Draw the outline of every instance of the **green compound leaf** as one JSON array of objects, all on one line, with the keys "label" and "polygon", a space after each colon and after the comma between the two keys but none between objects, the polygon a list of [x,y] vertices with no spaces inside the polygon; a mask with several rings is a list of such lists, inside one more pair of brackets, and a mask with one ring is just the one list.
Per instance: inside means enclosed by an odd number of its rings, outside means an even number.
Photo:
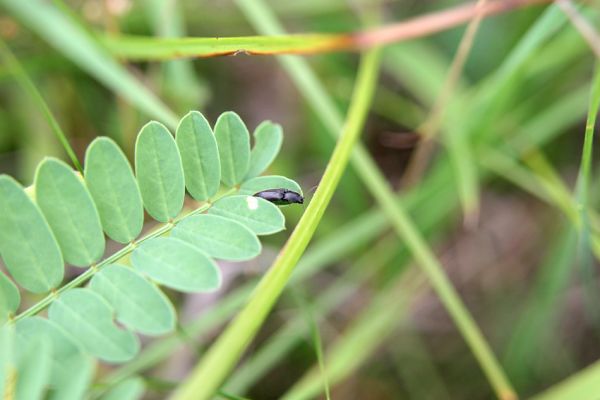
[{"label": "green compound leaf", "polygon": [[284,188],[293,191],[302,195],[302,189],[296,182],[288,178],[281,176],[274,175],[272,176],[260,176],[246,181],[242,184],[238,193],[246,195],[253,195],[261,191],[272,189]]},{"label": "green compound leaf", "polygon": [[51,359],[50,385],[53,390],[51,398],[76,400],[82,398],[84,393],[93,374],[93,364],[89,356],[84,354],[79,344],[65,331],[59,326],[50,320],[35,316],[22,319],[16,323],[17,337],[21,346],[28,342],[43,337],[49,339],[52,348]]},{"label": "green compound leaf", "polygon": [[143,379],[139,377],[135,376],[135,377],[130,378],[123,381],[117,385],[107,393],[101,397],[101,400],[136,400],[142,398],[145,390],[145,385]]},{"label": "green compound leaf", "polygon": [[190,111],[180,122],[176,132],[176,142],[180,152],[184,171],[186,187],[193,198],[199,201],[207,200],[216,194],[219,188],[221,175],[221,170],[217,143],[209,123],[201,113],[196,111]]},{"label": "green compound leaf", "polygon": [[21,400],[42,399],[44,391],[50,379],[52,366],[51,355],[52,350],[50,339],[43,336],[40,336],[32,340],[24,341],[20,341],[17,350],[17,368],[16,399]]},{"label": "green compound leaf", "polygon": [[86,152],[84,175],[87,186],[98,209],[103,229],[110,238],[121,243],[127,243],[136,238],[142,230],[144,216],[141,195],[131,167],[124,153],[112,139],[105,137],[98,137],[90,144]]},{"label": "green compound leaf", "polygon": [[246,179],[253,178],[264,172],[274,160],[279,152],[283,141],[283,132],[281,126],[270,121],[264,121],[255,129],[254,134],[255,142],[251,152],[249,169],[246,175]]},{"label": "green compound leaf", "polygon": [[136,336],[129,331],[119,329],[113,322],[113,311],[109,304],[99,295],[88,289],[77,288],[68,290],[51,304],[48,315],[51,321],[55,322],[70,333],[82,344],[83,348],[95,356],[108,362],[123,362],[132,359],[139,350],[140,345]]},{"label": "green compound leaf", "polygon": [[98,212],[93,202],[91,195],[81,180],[68,165],[57,159],[47,158],[39,166],[36,172],[35,182],[36,200],[54,233],[59,244],[66,262],[79,267],[87,266],[99,260],[104,251],[105,241]]},{"label": "green compound leaf", "polygon": [[129,328],[147,335],[160,335],[172,331],[175,325],[175,311],[169,300],[156,286],[149,282],[137,272],[130,268],[115,264],[105,267],[93,277],[90,283],[90,288],[102,296],[115,310],[117,320]]},{"label": "green compound leaf", "polygon": [[245,226],[233,220],[215,215],[202,214],[201,215],[189,217],[179,223],[172,231],[172,237],[178,238],[187,242],[202,250],[211,257],[227,260],[248,260],[260,254],[261,248],[260,242],[254,233]]},{"label": "green compound leaf", "polygon": [[27,195],[23,189],[13,178],[3,175],[0,179],[0,252],[9,271],[17,283],[29,291],[36,293],[46,292],[60,284],[63,278],[64,270],[62,255],[55,237],[38,207]]},{"label": "green compound leaf", "polygon": [[183,292],[206,292],[218,289],[221,284],[221,274],[214,262],[203,252],[187,242],[174,238],[158,237],[145,242],[133,251],[131,261],[135,268],[161,284]]},{"label": "green compound leaf", "polygon": [[138,181],[145,208],[152,217],[161,222],[166,222],[178,215],[182,208],[184,200],[185,190],[184,175],[181,158],[175,141],[165,126],[157,122],[153,121],[143,127],[137,139],[135,149],[135,167]]},{"label": "green compound leaf", "polygon": [[0,324],[4,323],[7,319],[9,314],[14,314],[18,308],[20,304],[20,294],[18,288],[14,284],[4,273],[0,271]]},{"label": "green compound leaf", "polygon": [[245,125],[241,119],[236,113],[230,111],[222,114],[218,119],[215,125],[215,135],[218,147],[221,164],[221,180],[226,186],[231,187],[242,182],[248,171],[250,156],[250,149],[249,134]]},{"label": "green compound leaf", "polygon": [[209,214],[217,215],[237,221],[245,225],[258,235],[266,235],[275,233],[285,229],[285,221],[283,215],[277,206],[263,199],[251,196],[243,195],[236,195],[223,198],[214,203],[212,207],[208,210]]}]

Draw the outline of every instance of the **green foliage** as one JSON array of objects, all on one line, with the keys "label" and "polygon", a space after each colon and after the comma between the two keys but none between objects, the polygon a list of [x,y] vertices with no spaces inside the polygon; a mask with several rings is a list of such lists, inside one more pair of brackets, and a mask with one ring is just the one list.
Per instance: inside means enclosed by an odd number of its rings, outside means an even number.
[{"label": "green foliage", "polygon": [[266,235],[275,233],[284,229],[284,217],[280,210],[270,202],[260,198],[243,195],[237,195],[224,198],[219,200],[210,208],[209,213],[220,216],[233,219],[240,221],[253,231],[256,235]]},{"label": "green foliage", "polygon": [[206,253],[185,241],[174,238],[154,238],[135,249],[130,260],[135,268],[161,284],[183,292],[198,292],[215,290],[220,286],[221,276],[218,268]]},{"label": "green foliage", "polygon": [[211,257],[230,260],[245,260],[253,258],[259,254],[261,250],[260,242],[257,237],[251,230],[235,220],[208,214],[189,217],[177,225],[172,232],[172,236],[187,242],[202,250]]},{"label": "green foliage", "polygon": [[[52,158],[45,158],[37,168],[34,200],[12,177],[0,176],[0,251],[11,275],[22,288],[37,293],[56,291],[20,315],[14,316],[20,304],[19,290],[7,276],[0,274],[0,319],[8,322],[2,329],[2,343],[11,348],[18,342],[17,351],[6,353],[0,365],[5,365],[0,381],[9,385],[16,370],[15,398],[38,398],[48,389],[48,398],[79,399],[88,387],[94,371],[93,357],[113,364],[133,359],[141,347],[135,332],[156,336],[172,332],[177,324],[174,306],[156,284],[187,292],[205,292],[219,289],[222,275],[213,258],[236,261],[251,259],[260,253],[261,245],[257,235],[278,232],[284,228],[284,217],[276,206],[264,200],[246,195],[235,195],[237,187],[218,193],[220,181],[256,187],[258,178],[246,181],[250,156],[248,131],[237,115],[231,112],[222,114],[220,128],[230,163],[229,178],[222,178],[218,144],[206,119],[198,112],[190,112],[180,121],[176,141],[167,128],[155,121],[142,127],[136,143],[135,175],[122,150],[110,138],[95,138],[86,151],[84,178],[63,162]],[[108,398],[138,398],[144,389],[135,378],[107,393]],[[281,146],[280,140],[261,141],[260,169],[266,169]],[[92,266],[76,279],[59,288],[64,272],[63,258],[67,263],[80,267]],[[152,218],[167,224],[146,236],[138,238],[142,228],[144,206]],[[181,215],[186,185],[195,200],[211,200],[190,213]],[[105,245],[104,233],[116,241],[130,244],[102,261]],[[296,183],[284,177],[271,177],[269,181],[300,190]],[[34,316],[49,304],[48,319]],[[133,268],[116,261],[129,255]],[[75,287],[91,278],[88,288]],[[161,236],[173,229],[173,237]]]},{"label": "green foliage", "polygon": [[126,380],[117,385],[111,390],[102,397],[102,400],[135,400],[141,398],[143,395],[145,387],[144,383],[142,379],[138,377],[134,377]]},{"label": "green foliage", "polygon": [[4,323],[9,316],[15,312],[18,308],[20,304],[20,294],[17,287],[12,282],[4,273],[0,272],[0,323]]},{"label": "green foliage", "polygon": [[176,217],[182,209],[184,200],[185,190],[184,175],[181,158],[174,139],[166,127],[157,122],[150,122],[143,127],[137,139],[135,149],[135,167],[138,181],[144,205],[149,214],[158,221],[165,222]]},{"label": "green foliage", "polygon": [[122,151],[112,139],[105,137],[99,137],[90,144],[86,152],[84,176],[86,184],[98,209],[103,229],[110,238],[121,243],[128,243],[137,237],[141,231],[143,224],[143,206],[140,192],[130,165]]},{"label": "green foliage", "polygon": [[101,296],[113,307],[116,319],[130,329],[148,335],[162,335],[174,329],[176,317],[174,309],[168,298],[153,284],[144,278],[133,269],[116,264],[105,267],[90,280],[90,288]]},{"label": "green foliage", "polygon": [[32,202],[23,189],[15,180],[7,176],[0,176],[0,252],[7,267],[12,276],[23,288],[36,293],[46,292],[55,287],[63,280],[63,259],[57,241],[48,224],[37,205]]},{"label": "green foliage", "polygon": [[221,167],[217,145],[215,138],[208,122],[200,112],[192,111],[183,118],[177,128],[176,135],[176,141],[181,155],[185,177],[185,183],[188,190],[192,197],[199,201],[204,201],[214,196],[217,192],[219,188],[221,173]]},{"label": "green foliage", "polygon": [[218,145],[221,164],[221,180],[225,186],[231,187],[241,183],[248,171],[250,159],[250,142],[248,130],[239,116],[233,112],[226,112],[220,116],[215,125],[215,137]]},{"label": "green foliage", "polygon": [[103,360],[111,362],[121,362],[132,358],[139,349],[140,344],[136,336],[129,331],[120,329],[113,323],[113,309],[102,297],[89,289],[81,288],[75,288],[66,292],[51,304],[48,314],[50,320],[54,322],[72,335],[82,344],[84,349]]},{"label": "green foliage", "polygon": [[75,171],[62,161],[55,159],[47,158],[40,164],[36,173],[35,182],[36,200],[54,233],[60,246],[65,261],[70,264],[81,267],[85,267],[100,260],[105,248],[105,241],[98,211],[87,188]]},{"label": "green foliage", "polygon": [[272,162],[274,160],[280,149],[283,141],[283,132],[281,126],[270,121],[264,121],[254,130],[254,146],[252,149],[250,156],[250,163],[248,171],[246,175],[246,179],[255,177],[263,173]]}]

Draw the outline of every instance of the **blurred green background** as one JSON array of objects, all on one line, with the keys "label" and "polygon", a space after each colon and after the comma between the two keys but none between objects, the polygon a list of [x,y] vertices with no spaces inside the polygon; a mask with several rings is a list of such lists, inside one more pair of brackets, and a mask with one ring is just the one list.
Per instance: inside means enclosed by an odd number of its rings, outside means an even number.
[{"label": "blurred green background", "polygon": [[[429,37],[386,47],[380,80],[362,141],[428,240],[521,395],[530,396],[571,375],[600,357],[600,297],[597,260],[591,246],[598,227],[595,211],[578,220],[576,184],[581,157],[588,100],[594,69],[594,55],[568,19],[555,7],[536,6],[483,20],[459,83],[448,103],[432,158],[425,173],[410,187],[402,179],[418,141],[418,133],[440,90],[464,30],[464,25]],[[323,392],[311,331],[311,317],[319,328],[334,399],[489,399],[494,395],[478,365],[435,294],[421,278],[407,249],[391,231],[365,186],[350,167],[343,180],[294,279],[224,391],[255,399],[320,397]],[[282,124],[285,136],[282,152],[269,171],[298,180],[309,200],[334,146],[325,111],[300,87],[275,56],[235,56],[162,62],[118,62],[130,78],[140,81],[178,118],[191,110],[201,110],[212,124],[223,110],[236,110],[251,130],[265,118]],[[159,119],[116,90],[72,58],[69,51],[82,45],[75,37],[52,41],[40,28],[59,31],[65,27],[52,20],[25,19],[2,8],[0,12],[0,37],[17,56],[82,160],[87,144],[100,135],[112,136],[131,157],[135,136],[146,120]],[[89,34],[100,48],[103,34],[220,37],[255,35],[261,28],[247,11],[253,1],[88,0],[47,2],[60,15]],[[231,265],[225,287],[215,295],[176,297],[183,325],[211,311],[221,316],[189,331],[187,350],[175,351],[143,367],[148,399],[160,398],[189,371],[197,353],[213,340],[232,311],[223,311],[233,296],[239,296],[260,277],[302,213],[302,207],[286,207],[288,231],[268,239],[264,256],[252,263]],[[30,185],[37,164],[45,156],[67,157],[36,104],[17,82],[9,65],[0,64],[0,170]],[[375,3],[367,0],[345,0],[286,2],[271,0],[266,5],[289,32],[347,32],[359,30]],[[336,53],[303,57],[342,114],[349,104],[359,56],[355,53]],[[391,23],[461,3],[460,1],[381,1],[383,23]],[[599,26],[598,4],[590,1],[578,9],[593,26]],[[600,192],[593,164],[590,209],[595,210]],[[98,381],[110,378],[116,367],[101,369]]]}]

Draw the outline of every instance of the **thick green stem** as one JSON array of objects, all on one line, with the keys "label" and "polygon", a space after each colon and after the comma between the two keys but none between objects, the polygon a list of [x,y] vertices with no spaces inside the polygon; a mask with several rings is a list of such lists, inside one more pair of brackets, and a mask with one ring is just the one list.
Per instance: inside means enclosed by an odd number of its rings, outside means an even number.
[{"label": "thick green stem", "polygon": [[223,382],[261,326],[287,283],[291,274],[313,235],[337,186],[346,167],[354,146],[360,136],[372,97],[378,73],[380,58],[380,49],[374,49],[365,54],[360,66],[353,100],[350,106],[345,127],[326,169],[320,184],[313,198],[302,218],[272,266],[257,287],[248,303],[213,346],[174,395],[177,400],[192,399],[196,400],[209,399]]},{"label": "thick green stem", "polygon": [[[499,363],[475,322],[446,275],[440,263],[400,204],[394,201],[394,194],[376,165],[363,146],[359,145],[353,150],[352,161],[358,175],[373,195],[391,223],[398,236],[402,238],[419,264],[427,275],[442,303],[449,313],[474,354],[499,398],[506,400],[516,398],[516,394]],[[280,61],[300,91],[307,99],[332,135],[336,135],[342,128],[342,119],[335,105],[304,60],[288,56],[280,56]],[[285,33],[277,20],[262,1],[237,0],[237,4],[260,33],[264,35],[276,35]]]}]

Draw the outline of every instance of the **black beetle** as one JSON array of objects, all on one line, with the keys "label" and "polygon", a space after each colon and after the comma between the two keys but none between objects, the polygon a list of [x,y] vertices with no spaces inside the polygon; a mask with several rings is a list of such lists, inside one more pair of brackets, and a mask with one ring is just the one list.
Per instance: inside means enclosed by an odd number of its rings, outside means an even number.
[{"label": "black beetle", "polygon": [[304,199],[303,196],[296,192],[283,188],[277,189],[270,189],[264,190],[254,194],[253,196],[261,198],[270,202],[277,205],[287,205],[295,203],[299,204],[303,204]]}]

